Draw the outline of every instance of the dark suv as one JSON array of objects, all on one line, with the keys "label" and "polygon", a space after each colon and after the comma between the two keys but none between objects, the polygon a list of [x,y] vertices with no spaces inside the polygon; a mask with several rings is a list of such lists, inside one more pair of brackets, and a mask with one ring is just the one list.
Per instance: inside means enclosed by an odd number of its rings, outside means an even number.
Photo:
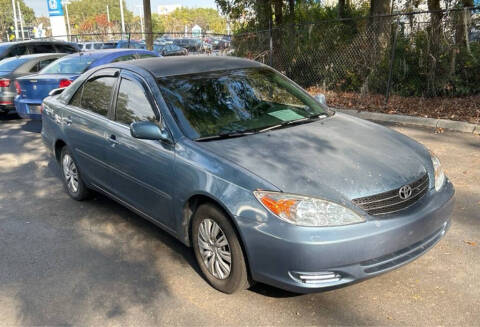
[{"label": "dark suv", "polygon": [[29,54],[46,53],[71,53],[80,52],[77,44],[60,41],[21,41],[19,42],[14,42],[0,43],[0,60],[10,57],[16,56],[20,56]]}]

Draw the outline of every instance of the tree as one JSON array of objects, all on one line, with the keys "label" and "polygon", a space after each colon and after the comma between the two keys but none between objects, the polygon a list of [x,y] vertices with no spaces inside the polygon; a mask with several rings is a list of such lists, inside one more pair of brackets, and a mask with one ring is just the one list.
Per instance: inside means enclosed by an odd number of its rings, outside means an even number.
[{"label": "tree", "polygon": [[[83,29],[82,25],[87,22],[92,22],[98,15],[107,15],[107,4],[109,9],[110,21],[112,24],[112,32],[121,32],[121,18],[119,0],[105,0],[101,1],[95,0],[78,0],[71,2],[68,8],[69,10],[70,23],[74,26],[74,33],[80,34],[83,33],[88,33],[87,30]],[[125,0],[123,0],[124,19],[129,31],[134,23],[134,16],[132,12],[127,9]]]},{"label": "tree", "polygon": [[[9,28],[15,26],[13,19],[12,0],[0,0],[0,8],[3,8],[0,12],[0,39],[6,39],[6,33]],[[22,17],[24,21],[24,26],[31,26],[35,19],[35,17],[33,9],[29,7],[25,4],[23,0],[15,0],[19,2],[21,9],[22,13]],[[18,25],[19,30],[21,25]],[[18,19],[18,13],[17,16]]]},{"label": "tree", "polygon": [[169,14],[160,16],[156,14],[152,14],[153,32],[172,32],[183,33],[185,26],[192,27],[195,25],[199,25],[203,31],[211,31],[215,33],[225,33],[226,29],[226,19],[220,16],[216,10],[211,8],[193,8],[181,7]]}]

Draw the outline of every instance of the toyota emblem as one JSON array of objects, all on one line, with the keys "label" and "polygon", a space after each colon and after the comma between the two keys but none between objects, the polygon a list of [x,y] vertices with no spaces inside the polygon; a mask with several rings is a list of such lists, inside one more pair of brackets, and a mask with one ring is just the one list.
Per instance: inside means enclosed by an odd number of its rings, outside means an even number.
[{"label": "toyota emblem", "polygon": [[399,192],[399,197],[404,200],[405,200],[411,197],[412,193],[412,189],[410,185],[405,185],[400,188],[398,194]]}]

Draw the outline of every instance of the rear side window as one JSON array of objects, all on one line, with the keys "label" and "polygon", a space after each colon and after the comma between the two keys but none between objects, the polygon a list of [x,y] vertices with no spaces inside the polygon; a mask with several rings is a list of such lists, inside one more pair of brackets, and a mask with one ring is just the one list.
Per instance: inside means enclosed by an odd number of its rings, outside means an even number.
[{"label": "rear side window", "polygon": [[133,54],[131,55],[126,55],[118,57],[117,58],[112,61],[114,62],[127,61],[131,60],[136,59],[134,55]]},{"label": "rear side window", "polygon": [[133,122],[138,121],[155,121],[156,117],[149,101],[144,88],[139,83],[126,79],[122,79],[118,93],[118,96],[116,106],[116,121],[129,125]]},{"label": "rear side window", "polygon": [[32,49],[32,53],[55,53],[56,51],[53,45],[54,44],[33,44]]},{"label": "rear side window", "polygon": [[81,105],[75,104],[74,103],[78,103],[75,98],[82,92],[78,92],[73,98],[71,104],[91,111],[104,116],[107,116],[113,91],[114,86],[116,81],[116,77],[106,76],[101,76],[89,80],[85,83],[83,87],[83,91],[81,97]]},{"label": "rear side window", "polygon": [[30,71],[31,72],[38,72],[49,64],[59,58],[49,58],[51,59],[47,59],[40,61],[33,66]]},{"label": "rear side window", "polygon": [[151,54],[139,54],[137,55],[136,55],[138,59],[148,58],[157,57]]},{"label": "rear side window", "polygon": [[10,51],[9,55],[12,56],[19,56],[24,55],[28,53],[27,48],[25,45],[16,45],[15,47],[14,45]]}]

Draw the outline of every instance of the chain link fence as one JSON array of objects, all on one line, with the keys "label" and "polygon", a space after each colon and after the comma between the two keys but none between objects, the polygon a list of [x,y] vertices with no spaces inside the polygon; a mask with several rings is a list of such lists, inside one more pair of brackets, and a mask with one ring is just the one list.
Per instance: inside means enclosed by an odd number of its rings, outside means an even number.
[{"label": "chain link fence", "polygon": [[[188,54],[233,55],[260,61],[277,69],[305,88],[314,88],[326,91],[343,91],[364,94],[384,94],[386,103],[390,94],[427,97],[440,96],[454,97],[480,94],[480,8],[463,8],[449,10],[414,12],[381,16],[328,20],[272,28],[267,30],[236,34],[232,36],[217,34],[196,34],[180,32],[153,33],[154,49],[161,54],[160,48],[167,44],[175,44],[188,50]],[[69,41],[80,43],[122,41],[124,47],[145,47],[145,33],[135,31],[127,33],[107,33],[72,35],[67,37]],[[93,44],[87,50],[96,49]]]},{"label": "chain link fence", "polygon": [[304,87],[315,87],[327,90],[348,91],[366,94],[385,94],[387,100],[391,93],[406,96],[462,96],[480,93],[480,17],[476,8],[431,12],[421,12],[361,18],[332,20],[308,23],[237,35],[232,40],[233,54],[263,62],[270,65],[288,76]]}]

